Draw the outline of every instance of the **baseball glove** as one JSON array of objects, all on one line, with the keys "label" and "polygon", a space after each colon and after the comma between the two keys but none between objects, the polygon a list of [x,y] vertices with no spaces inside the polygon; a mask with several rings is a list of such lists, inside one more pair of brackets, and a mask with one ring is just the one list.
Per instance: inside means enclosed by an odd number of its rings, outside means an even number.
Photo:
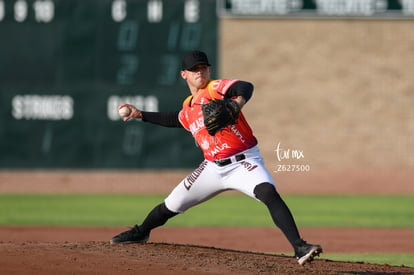
[{"label": "baseball glove", "polygon": [[222,99],[224,100],[215,99],[206,104],[202,104],[202,110],[204,119],[204,123],[207,130],[210,135],[214,136],[218,131],[222,130],[228,126],[235,124],[240,112],[240,108],[237,102],[227,98]]}]

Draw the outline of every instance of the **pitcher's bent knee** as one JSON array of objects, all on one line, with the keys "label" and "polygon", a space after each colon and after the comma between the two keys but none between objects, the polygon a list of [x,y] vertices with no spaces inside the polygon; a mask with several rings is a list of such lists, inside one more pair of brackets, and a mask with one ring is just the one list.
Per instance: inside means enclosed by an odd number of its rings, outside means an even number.
[{"label": "pitcher's bent knee", "polygon": [[270,183],[266,182],[259,184],[255,187],[254,192],[256,198],[266,204],[271,201],[278,197],[279,197],[279,195],[276,190],[274,186]]}]

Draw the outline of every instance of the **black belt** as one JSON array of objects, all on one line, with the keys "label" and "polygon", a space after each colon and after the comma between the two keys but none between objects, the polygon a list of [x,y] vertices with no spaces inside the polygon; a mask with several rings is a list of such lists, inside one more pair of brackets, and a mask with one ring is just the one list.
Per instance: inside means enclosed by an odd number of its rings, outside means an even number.
[{"label": "black belt", "polygon": [[[221,167],[224,166],[231,164],[232,162],[231,158],[227,158],[225,159],[220,159],[214,160],[214,163]],[[238,154],[240,155],[236,155],[235,158],[236,162],[240,161],[245,159],[247,157],[243,154]]]}]

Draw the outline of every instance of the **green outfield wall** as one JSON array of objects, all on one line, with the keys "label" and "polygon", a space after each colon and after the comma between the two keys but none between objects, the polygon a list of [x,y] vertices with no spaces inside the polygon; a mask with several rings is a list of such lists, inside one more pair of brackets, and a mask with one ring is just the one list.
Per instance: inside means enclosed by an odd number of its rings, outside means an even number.
[{"label": "green outfield wall", "polygon": [[179,75],[182,54],[191,50],[200,49],[208,52],[211,63],[215,65],[217,58],[217,18],[215,1],[92,0],[47,0],[43,1],[24,0],[20,1],[0,1],[0,168],[107,168],[186,167],[201,159],[199,151],[187,131],[150,126],[138,121],[123,123],[117,112],[117,106],[122,103],[131,103],[145,111],[178,111],[188,92],[184,82]]}]

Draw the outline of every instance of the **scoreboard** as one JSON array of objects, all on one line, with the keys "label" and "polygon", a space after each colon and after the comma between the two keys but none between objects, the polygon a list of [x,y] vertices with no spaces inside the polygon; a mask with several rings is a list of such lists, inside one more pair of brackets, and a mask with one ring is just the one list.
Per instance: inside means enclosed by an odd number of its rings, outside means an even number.
[{"label": "scoreboard", "polygon": [[[117,112],[117,106],[122,103],[130,103],[145,111],[175,111],[180,109],[182,102],[189,93],[179,74],[182,54],[197,48],[207,52],[211,63],[217,65],[217,39],[218,23],[215,0],[0,0],[0,168],[179,168],[192,167],[203,158],[191,136],[184,129],[170,129],[138,121],[122,122]],[[213,66],[212,76],[216,78],[217,70]]]},{"label": "scoreboard", "polygon": [[319,19],[328,18],[332,19],[345,18],[376,19],[405,19],[412,20],[414,16],[414,0],[219,0],[218,8],[220,16],[227,17],[243,17],[264,18],[268,17],[275,18],[306,18]]}]

